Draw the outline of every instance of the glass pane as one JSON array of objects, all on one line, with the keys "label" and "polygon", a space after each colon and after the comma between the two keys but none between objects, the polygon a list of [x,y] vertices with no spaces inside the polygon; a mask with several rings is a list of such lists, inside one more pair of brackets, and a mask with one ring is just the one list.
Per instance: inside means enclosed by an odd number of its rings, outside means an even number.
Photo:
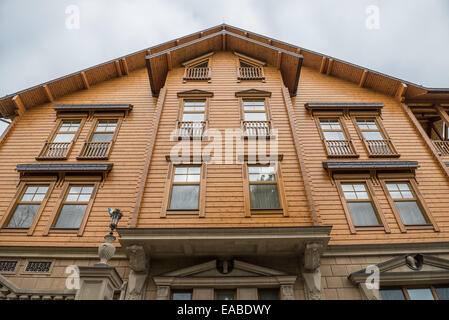
[{"label": "glass pane", "polygon": [[170,205],[170,209],[177,210],[198,210],[199,194],[199,185],[185,185],[181,186],[177,185],[172,185],[172,191]]},{"label": "glass pane", "polygon": [[13,215],[10,220],[7,226],[7,228],[29,228],[31,225],[38,210],[40,205],[38,204],[19,204],[16,208]]},{"label": "glass pane", "polygon": [[65,143],[72,142],[74,135],[73,133],[60,133],[56,134],[53,140],[54,143]]},{"label": "glass pane", "polygon": [[362,132],[363,135],[366,140],[384,140],[382,134],[379,132],[369,132],[366,131]]},{"label": "glass pane", "polygon": [[387,184],[387,187],[389,191],[398,191],[399,189],[397,184]]},{"label": "glass pane", "polygon": [[440,300],[449,300],[449,287],[438,287],[437,286],[436,291]]},{"label": "glass pane", "polygon": [[61,126],[59,130],[60,131],[76,132],[77,131],[80,124],[80,122],[78,121],[64,121]]},{"label": "glass pane", "polygon": [[430,288],[419,288],[415,289],[407,289],[408,295],[409,293],[410,300],[434,300],[434,298]]},{"label": "glass pane", "polygon": [[250,166],[249,168],[248,166],[249,174],[249,180],[252,181],[275,181],[275,171],[274,167],[268,166],[270,167],[258,167]]},{"label": "glass pane", "polygon": [[380,289],[380,293],[382,298],[382,300],[405,300],[405,297],[403,293],[402,289]]},{"label": "glass pane", "polygon": [[259,289],[258,292],[259,300],[279,300],[279,290],[273,289]]},{"label": "glass pane", "polygon": [[348,206],[354,225],[359,227],[368,226],[379,226],[380,224],[374,210],[371,202],[348,202]]},{"label": "glass pane", "polygon": [[55,228],[66,228],[75,229],[79,228],[81,222],[83,218],[87,205],[71,205],[65,204],[61,209],[58,219],[56,223]]},{"label": "glass pane", "polygon": [[326,140],[334,140],[341,141],[346,140],[345,135],[344,136],[343,132],[331,132],[327,131],[323,133]]},{"label": "glass pane", "polygon": [[188,175],[187,178],[187,182],[200,182],[200,176],[199,174],[195,174],[193,175]]},{"label": "glass pane", "polygon": [[266,115],[265,113],[245,113],[245,121],[265,121],[267,120]]},{"label": "glass pane", "polygon": [[97,126],[96,131],[99,132],[114,132],[116,128],[117,122],[116,120],[106,120],[104,121],[100,121]]},{"label": "glass pane", "polygon": [[216,300],[233,300],[235,299],[235,295],[234,291],[219,291],[217,292],[216,293]]},{"label": "glass pane", "polygon": [[418,205],[416,201],[396,201],[395,203],[404,224],[405,225],[422,225],[427,224],[427,222],[423,215],[421,210]]},{"label": "glass pane", "polygon": [[200,122],[204,121],[204,113],[184,113],[183,116],[182,121],[185,122]]},{"label": "glass pane", "polygon": [[173,181],[176,182],[187,182],[187,175],[185,175],[175,174]]},{"label": "glass pane", "polygon": [[346,192],[347,191],[352,191],[350,192],[354,191],[353,185],[343,184],[342,185],[342,190]]},{"label": "glass pane", "polygon": [[114,133],[95,133],[92,137],[91,142],[109,142],[112,140],[113,134]]},{"label": "glass pane", "polygon": [[250,184],[251,209],[280,209],[279,196],[278,198],[277,184]]},{"label": "glass pane", "polygon": [[172,298],[172,300],[191,300],[192,298],[192,293],[188,292],[174,292]]},{"label": "glass pane", "polygon": [[265,109],[265,105],[264,101],[244,101],[244,110],[247,111],[264,111]]}]

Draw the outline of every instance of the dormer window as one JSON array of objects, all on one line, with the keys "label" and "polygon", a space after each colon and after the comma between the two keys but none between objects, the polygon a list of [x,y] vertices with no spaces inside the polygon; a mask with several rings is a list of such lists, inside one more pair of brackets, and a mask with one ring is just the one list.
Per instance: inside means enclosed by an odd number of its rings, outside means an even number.
[{"label": "dormer window", "polygon": [[194,80],[206,80],[210,82],[211,78],[210,58],[214,53],[210,53],[194,59],[193,59],[182,64],[185,68],[183,79],[184,82]]},{"label": "dormer window", "polygon": [[263,68],[266,64],[253,58],[248,57],[239,53],[235,53],[239,59],[239,64],[237,68],[237,77],[238,81],[245,80],[260,80],[265,81],[264,71]]}]

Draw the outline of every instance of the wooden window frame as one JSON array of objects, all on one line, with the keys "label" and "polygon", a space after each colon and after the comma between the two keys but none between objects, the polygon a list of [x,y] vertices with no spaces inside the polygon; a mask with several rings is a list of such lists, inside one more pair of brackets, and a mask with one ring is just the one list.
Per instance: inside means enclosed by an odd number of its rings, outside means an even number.
[{"label": "wooden window frame", "polygon": [[[338,177],[334,175],[336,187],[341,201],[349,228],[352,234],[356,234],[360,232],[369,231],[383,231],[388,234],[392,232],[391,231],[388,225],[385,217],[381,209],[380,203],[375,195],[375,191],[372,183],[370,177],[363,177],[362,175],[359,177],[349,175],[346,177],[342,176]],[[361,226],[355,226],[348,206],[347,201],[342,188],[342,184],[364,184],[372,205],[375,213],[380,224],[379,226],[369,226],[365,227]]]},{"label": "wooden window frame", "polygon": [[255,216],[279,215],[281,214],[285,217],[289,217],[288,208],[288,203],[285,194],[284,182],[283,182],[281,165],[279,161],[275,165],[275,180],[277,187],[280,209],[252,209],[251,207],[250,184],[274,184],[271,180],[269,183],[259,182],[251,182],[249,178],[249,167],[253,166],[258,167],[267,166],[273,166],[270,164],[248,164],[246,160],[242,168],[242,175],[244,186],[244,199],[245,217],[248,218]]},{"label": "wooden window frame", "polygon": [[[204,218],[206,214],[206,205],[207,165],[206,163],[194,163],[196,162],[189,163],[175,164],[170,161],[168,168],[167,178],[166,180],[164,194],[165,196],[163,200],[163,209],[161,212],[161,218],[173,217],[180,216],[182,217],[187,216],[199,216],[200,218]],[[186,210],[176,210],[170,209],[170,205],[173,185],[176,185],[173,180],[174,180],[174,173],[176,167],[200,167],[200,181],[197,183],[189,183],[195,185],[199,185],[199,190],[198,209]],[[186,182],[180,184],[184,185],[190,184]]]},{"label": "wooden window frame", "polygon": [[[66,176],[63,187],[60,194],[59,198],[43,234],[44,236],[48,236],[51,233],[76,233],[78,237],[81,237],[83,234],[94,203],[101,181],[101,176],[84,177],[78,176]],[[54,228],[58,218],[61,210],[71,186],[77,186],[75,185],[93,186],[93,190],[90,199],[88,203],[82,220],[80,224],[79,228],[69,228],[65,229],[61,228]]]},{"label": "wooden window frame", "polygon": [[[239,83],[242,81],[260,81],[264,83],[266,82],[266,76],[265,78],[264,68],[266,65],[266,63],[250,57],[237,52],[234,52],[234,54],[237,58],[237,82]],[[243,79],[240,75],[241,62],[243,62],[254,67],[255,68],[260,68],[261,70],[261,75],[260,79]]]},{"label": "wooden window frame", "polygon": [[[359,137],[362,142],[367,153],[370,158],[396,158],[401,157],[397,150],[392,140],[388,134],[381,120],[379,113],[371,113],[367,112],[363,113],[362,112],[358,113],[351,113],[351,119]],[[379,155],[377,154],[372,154],[369,149],[367,142],[363,135],[363,131],[359,127],[357,120],[374,120],[378,128],[378,132],[382,135],[385,142],[387,143],[390,150],[390,154]]]},{"label": "wooden window frame", "polygon": [[[204,112],[204,126],[202,134],[199,138],[192,135],[190,138],[192,140],[208,140],[206,133],[209,127],[209,121],[210,99],[209,95],[203,97],[199,96],[197,97],[180,97],[180,99],[178,107],[178,111],[175,129],[176,134],[174,135],[172,140],[177,141],[181,140],[186,137],[179,135],[179,128],[183,118],[185,102],[194,101],[205,101]],[[195,113],[194,111],[190,113]]]},{"label": "wooden window frame", "polygon": [[408,291],[408,289],[430,289],[433,296],[435,300],[440,300],[440,298],[437,293],[436,288],[441,287],[449,287],[449,284],[443,285],[445,284],[440,284],[436,285],[409,285],[397,286],[385,287],[381,287],[380,290],[390,290],[394,289],[401,290],[404,296],[405,300],[411,300]]},{"label": "wooden window frame", "polygon": [[[94,114],[94,120],[89,131],[88,135],[87,135],[83,145],[77,158],[77,160],[108,160],[112,151],[114,145],[117,139],[119,131],[124,120],[124,114]],[[96,157],[95,158],[83,156],[85,150],[91,141],[93,136],[95,133],[97,128],[100,121],[113,121],[117,121],[116,127],[112,139],[111,137],[110,145],[107,152],[106,156]]]},{"label": "wooden window frame", "polygon": [[[3,233],[16,233],[25,234],[28,236],[32,236],[43,212],[45,209],[48,201],[54,189],[56,182],[56,177],[23,177],[20,182],[17,191],[8,208],[5,214],[0,221],[0,231]],[[7,225],[13,214],[18,204],[20,199],[28,186],[48,186],[46,194],[41,202],[38,210],[36,214],[30,227],[28,228],[7,228]]]},{"label": "wooden window frame", "polygon": [[[190,60],[186,62],[182,63],[182,65],[184,68],[183,83],[185,83],[188,81],[208,81],[208,83],[212,83],[212,66],[211,59],[215,52],[211,52],[209,53],[201,56]],[[202,79],[192,79],[188,78],[188,69],[194,68],[199,65],[204,63],[207,62],[208,64],[208,75],[206,78]]]},{"label": "wooden window frame", "polygon": [[[69,156],[82,131],[87,119],[87,114],[81,114],[74,114],[58,115],[56,120],[56,124],[53,128],[49,136],[45,142],[39,154],[35,159],[38,160],[66,160]],[[53,141],[64,121],[78,121],[79,119],[80,124],[77,131],[76,131],[65,156],[65,157],[52,158],[45,157],[44,153],[46,145],[53,142]]]},{"label": "wooden window frame", "polygon": [[[360,155],[357,152],[346,124],[343,117],[341,113],[326,113],[314,113],[313,117],[316,125],[318,129],[319,134],[322,141],[328,158],[359,158]],[[321,125],[321,120],[338,120],[340,124],[341,128],[341,132],[345,135],[346,140],[352,150],[353,154],[347,155],[334,155],[330,154],[326,143],[327,139],[325,138],[324,131]]]},{"label": "wooden window frame", "polygon": [[[418,185],[414,177],[401,177],[400,175],[387,177],[387,175],[379,177],[379,181],[386,196],[391,209],[395,217],[397,223],[402,233],[406,233],[413,230],[433,230],[436,232],[440,231],[436,223],[419,190]],[[395,203],[395,199],[392,198],[388,189],[387,186],[388,183],[406,183],[410,185],[411,191],[414,195],[414,199],[407,199],[410,201],[412,200],[416,202],[428,224],[424,225],[406,226],[403,222],[398,209]]]},{"label": "wooden window frame", "polygon": [[[244,96],[238,97],[239,108],[240,118],[240,128],[242,132],[242,139],[257,139],[261,138],[274,139],[277,137],[272,133],[274,127],[273,122],[271,108],[270,97],[266,96],[267,97],[260,97],[248,95],[249,96]],[[268,124],[269,134],[264,136],[259,135],[255,136],[247,136],[245,133],[246,131],[244,123],[245,123],[245,115],[244,102],[246,101],[264,101],[265,110],[264,110]],[[249,113],[261,113],[263,112],[257,111],[252,111]]]}]

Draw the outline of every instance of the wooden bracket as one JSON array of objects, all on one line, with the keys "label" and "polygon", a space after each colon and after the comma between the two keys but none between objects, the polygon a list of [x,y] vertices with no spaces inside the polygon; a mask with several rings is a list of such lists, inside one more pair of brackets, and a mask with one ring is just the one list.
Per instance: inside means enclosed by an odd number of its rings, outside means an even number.
[{"label": "wooden bracket", "polygon": [[369,71],[365,69],[362,74],[359,84],[359,87],[363,88],[365,84]]},{"label": "wooden bracket", "polygon": [[47,100],[48,98],[49,102],[53,102],[54,100],[54,98],[51,92],[49,87],[47,86],[49,85],[43,85],[43,88],[47,97]]},{"label": "wooden bracket", "polygon": [[128,65],[126,59],[127,58],[122,58],[121,60],[123,68],[125,75],[128,75],[129,74],[129,70]]},{"label": "wooden bracket", "polygon": [[85,72],[84,71],[80,73],[81,78],[83,82],[85,89],[89,89],[90,87],[87,77]]},{"label": "wooden bracket", "polygon": [[20,117],[21,116],[25,113],[26,109],[19,95],[15,95],[12,99],[12,100],[15,105],[17,109],[17,113]]}]

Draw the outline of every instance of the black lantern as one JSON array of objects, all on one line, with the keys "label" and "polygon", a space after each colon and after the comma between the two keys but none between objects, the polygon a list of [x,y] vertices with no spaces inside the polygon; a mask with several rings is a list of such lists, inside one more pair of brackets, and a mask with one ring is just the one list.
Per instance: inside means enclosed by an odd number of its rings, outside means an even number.
[{"label": "black lantern", "polygon": [[110,230],[111,230],[109,234],[111,236],[113,236],[113,232],[117,227],[119,221],[122,217],[123,216],[119,209],[113,209],[109,208],[108,210],[110,218],[111,218],[110,226]]}]

